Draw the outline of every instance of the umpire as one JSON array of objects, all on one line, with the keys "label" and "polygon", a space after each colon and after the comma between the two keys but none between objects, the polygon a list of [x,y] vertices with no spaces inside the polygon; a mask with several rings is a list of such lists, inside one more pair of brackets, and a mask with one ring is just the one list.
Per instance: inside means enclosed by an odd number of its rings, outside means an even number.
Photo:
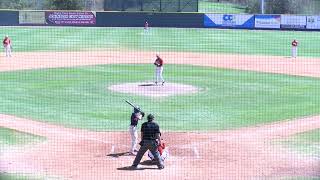
[{"label": "umpire", "polygon": [[141,127],[141,136],[142,140],[140,143],[141,146],[134,161],[132,167],[136,169],[146,151],[148,150],[152,153],[155,158],[157,165],[159,169],[163,169],[164,165],[162,159],[161,160],[160,155],[158,149],[157,151],[158,143],[161,143],[160,133],[160,129],[158,124],[154,122],[154,115],[150,114],[147,117],[148,122],[143,123]]}]

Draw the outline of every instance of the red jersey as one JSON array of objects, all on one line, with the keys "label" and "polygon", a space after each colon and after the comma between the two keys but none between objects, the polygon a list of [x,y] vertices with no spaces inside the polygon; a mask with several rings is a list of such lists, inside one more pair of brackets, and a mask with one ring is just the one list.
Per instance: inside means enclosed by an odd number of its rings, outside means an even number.
[{"label": "red jersey", "polygon": [[292,43],[292,46],[296,46],[294,47],[298,46],[298,43],[295,39]]},{"label": "red jersey", "polygon": [[160,154],[161,156],[163,152],[165,148],[166,148],[165,143],[161,142],[159,146],[158,144],[158,150]]},{"label": "red jersey", "polygon": [[11,44],[11,40],[7,37],[3,40],[3,45],[7,46],[7,45]]},{"label": "red jersey", "polygon": [[157,67],[159,67],[163,66],[163,62],[164,63],[162,59],[159,57],[158,56],[154,63]]}]

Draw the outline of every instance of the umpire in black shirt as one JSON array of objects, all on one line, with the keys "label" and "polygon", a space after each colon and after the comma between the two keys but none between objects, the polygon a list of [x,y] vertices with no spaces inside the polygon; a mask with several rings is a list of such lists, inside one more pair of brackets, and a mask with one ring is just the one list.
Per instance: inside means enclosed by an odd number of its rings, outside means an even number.
[{"label": "umpire in black shirt", "polygon": [[153,155],[154,156],[157,163],[157,165],[159,169],[163,169],[164,165],[159,153],[158,149],[158,143],[161,143],[160,133],[160,129],[158,124],[154,122],[154,116],[150,113],[147,117],[148,122],[143,123],[141,127],[141,136],[142,140],[140,143],[141,146],[136,156],[132,166],[133,168],[137,168],[137,167],[146,151],[150,150]]}]

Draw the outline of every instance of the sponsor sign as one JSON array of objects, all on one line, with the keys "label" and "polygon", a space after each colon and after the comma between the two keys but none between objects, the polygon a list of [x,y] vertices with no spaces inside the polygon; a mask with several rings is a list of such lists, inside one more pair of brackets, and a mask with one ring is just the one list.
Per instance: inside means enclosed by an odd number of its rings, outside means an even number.
[{"label": "sponsor sign", "polygon": [[307,24],[306,28],[309,29],[320,29],[320,16],[307,16]]},{"label": "sponsor sign", "polygon": [[244,15],[224,14],[205,14],[204,21],[204,26],[207,27],[224,27],[243,28],[250,29],[254,27],[254,16],[252,15]]},{"label": "sponsor sign", "polygon": [[305,29],[306,27],[306,16],[302,16],[286,15],[281,15],[281,28],[288,29]]},{"label": "sponsor sign", "polygon": [[281,20],[280,15],[255,15],[255,28],[259,28],[274,29],[280,29]]},{"label": "sponsor sign", "polygon": [[96,23],[96,18],[95,13],[91,12],[61,12],[53,11],[49,11],[45,13],[46,20],[48,24],[55,25],[67,25],[82,26],[95,25]]}]

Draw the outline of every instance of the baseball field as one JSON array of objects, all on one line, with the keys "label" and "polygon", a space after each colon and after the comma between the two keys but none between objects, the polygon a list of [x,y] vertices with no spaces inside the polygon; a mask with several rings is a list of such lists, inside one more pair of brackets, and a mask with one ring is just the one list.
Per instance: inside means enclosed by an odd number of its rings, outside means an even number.
[{"label": "baseball field", "polygon": [[[9,35],[13,44],[13,57],[7,59],[2,53],[0,57],[0,114],[0,177],[8,179],[185,179],[320,179],[320,32],[234,30],[167,28],[151,28],[147,33],[141,28],[93,28],[59,27],[1,27],[0,35]],[[131,141],[128,130],[129,122],[132,109],[124,100],[129,100],[140,106],[145,112],[154,114],[159,125],[170,152],[170,156],[165,162],[165,169],[159,170],[144,157],[140,170],[133,171],[126,168],[132,164],[134,157],[125,154],[129,149]],[[154,80],[154,63],[156,52],[164,59],[164,86],[149,86]],[[294,38],[299,41],[298,58],[290,58],[291,42]]]}]

